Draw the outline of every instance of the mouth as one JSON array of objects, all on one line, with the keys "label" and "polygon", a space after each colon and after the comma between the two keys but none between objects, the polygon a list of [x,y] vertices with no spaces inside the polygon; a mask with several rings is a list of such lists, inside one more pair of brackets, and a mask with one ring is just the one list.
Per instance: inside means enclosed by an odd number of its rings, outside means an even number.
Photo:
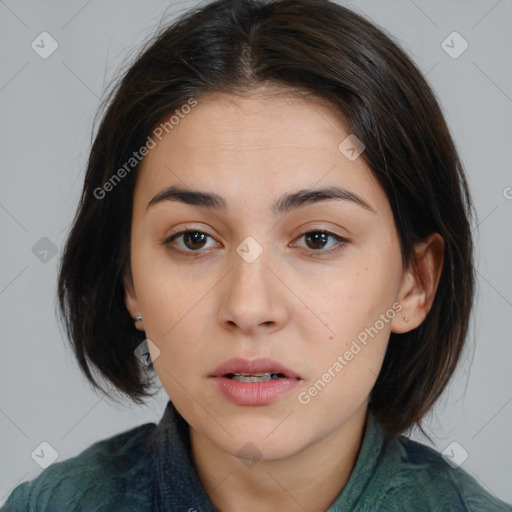
[{"label": "mouth", "polygon": [[251,360],[240,358],[233,358],[219,365],[212,373],[209,377],[225,377],[240,382],[264,382],[283,378],[296,379],[301,379],[300,375],[284,366],[276,360],[268,358],[259,358]]},{"label": "mouth", "polygon": [[270,404],[296,387],[302,379],[297,373],[285,367],[273,359],[265,358],[250,360],[235,358],[222,363],[210,376],[215,383],[222,396],[229,401],[237,405],[250,406],[260,406]]},{"label": "mouth", "polygon": [[283,378],[287,377],[281,373],[277,373],[267,372],[251,374],[245,374],[237,372],[238,373],[229,373],[225,375],[225,377],[238,382],[267,382],[273,380]]}]

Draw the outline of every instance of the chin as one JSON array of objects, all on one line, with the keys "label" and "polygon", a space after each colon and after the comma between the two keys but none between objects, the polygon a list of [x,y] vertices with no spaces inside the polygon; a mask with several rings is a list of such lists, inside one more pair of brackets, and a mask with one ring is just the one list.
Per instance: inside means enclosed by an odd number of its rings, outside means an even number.
[{"label": "chin", "polygon": [[261,461],[276,461],[285,459],[300,451],[302,447],[298,440],[289,438],[289,436],[276,436],[272,439],[264,437],[258,438],[245,435],[240,437],[236,437],[226,446],[219,446],[219,448],[233,456],[238,458],[241,462],[250,467]]},{"label": "chin", "polygon": [[282,423],[282,418],[286,416],[279,415],[279,419],[270,418],[260,421],[254,420],[249,422],[245,419],[239,422],[232,422],[226,424],[226,428],[233,436],[226,447],[232,455],[239,456],[238,452],[242,449],[242,456],[244,445],[249,452],[253,446],[262,460],[276,460],[286,458],[300,450],[308,445],[312,435],[305,435],[304,426],[297,425],[290,423],[286,420]]}]

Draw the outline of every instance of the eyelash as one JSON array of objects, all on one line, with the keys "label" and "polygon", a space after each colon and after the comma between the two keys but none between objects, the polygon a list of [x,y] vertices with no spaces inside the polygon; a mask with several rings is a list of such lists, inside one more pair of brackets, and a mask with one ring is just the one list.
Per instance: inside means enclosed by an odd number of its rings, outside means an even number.
[{"label": "eyelash", "polygon": [[[342,249],[351,241],[347,239],[339,236],[329,231],[321,229],[309,229],[300,233],[298,239],[299,239],[308,234],[320,233],[332,238],[338,242],[334,248],[329,250],[324,251],[320,249],[318,250],[308,250],[309,254],[315,257],[329,255]],[[171,243],[177,238],[188,233],[198,233],[206,235],[208,237],[214,239],[211,235],[197,229],[188,229],[172,234],[161,243],[173,251],[177,252],[186,257],[196,257],[203,251],[199,249],[195,251],[179,249],[175,247],[171,247]]]}]

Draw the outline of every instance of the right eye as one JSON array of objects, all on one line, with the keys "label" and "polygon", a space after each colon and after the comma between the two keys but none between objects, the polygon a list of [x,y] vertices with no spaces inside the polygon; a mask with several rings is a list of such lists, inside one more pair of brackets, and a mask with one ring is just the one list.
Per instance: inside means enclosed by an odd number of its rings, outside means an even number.
[{"label": "right eye", "polygon": [[[163,244],[171,249],[182,253],[186,256],[191,256],[198,252],[205,247],[204,243],[209,238],[214,238],[209,235],[199,230],[184,230],[167,237],[163,242]],[[175,244],[175,240],[179,240],[181,237],[185,247]]]}]

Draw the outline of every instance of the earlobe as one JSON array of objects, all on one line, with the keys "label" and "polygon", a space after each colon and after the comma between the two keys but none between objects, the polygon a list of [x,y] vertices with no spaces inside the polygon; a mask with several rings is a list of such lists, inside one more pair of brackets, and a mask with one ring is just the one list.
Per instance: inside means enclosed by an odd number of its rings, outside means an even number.
[{"label": "earlobe", "polygon": [[134,324],[137,329],[143,331],[144,329],[141,321],[135,319],[141,315],[139,303],[135,292],[133,284],[129,278],[123,278],[124,294],[124,301],[127,309],[131,316],[134,321]]},{"label": "earlobe", "polygon": [[434,300],[442,271],[444,260],[444,241],[438,233],[433,233],[415,247],[416,261],[407,271],[402,283],[397,300],[402,304],[401,315],[394,318],[391,324],[391,331],[397,333],[407,332],[419,326],[428,314]]}]

